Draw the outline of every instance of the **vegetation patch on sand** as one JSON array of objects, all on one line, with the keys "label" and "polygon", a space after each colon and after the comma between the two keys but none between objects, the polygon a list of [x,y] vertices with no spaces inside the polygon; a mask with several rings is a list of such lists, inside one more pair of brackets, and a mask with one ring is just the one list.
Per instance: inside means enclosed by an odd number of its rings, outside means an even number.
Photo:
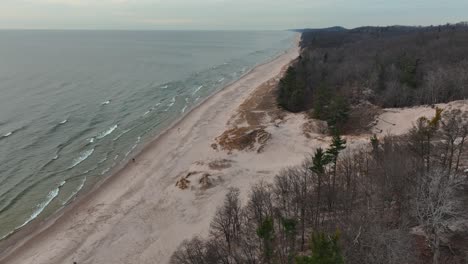
[{"label": "vegetation patch on sand", "polygon": [[261,152],[268,141],[271,137],[271,134],[267,132],[261,127],[257,128],[247,127],[236,128],[230,129],[226,131],[219,137],[217,139],[218,144],[223,148],[221,149],[227,150],[230,152],[234,150],[248,150],[252,151]]},{"label": "vegetation patch on sand", "polygon": [[[266,129],[268,125],[277,125],[282,122],[287,113],[277,105],[276,99],[279,77],[270,80],[264,83],[255,90],[240,106],[237,111],[228,122],[228,129],[221,135],[216,138],[216,143],[211,146],[216,150],[219,148],[231,152],[234,150],[239,150],[262,152],[265,146],[271,138],[271,134]],[[281,72],[280,76],[285,75],[286,67]]]}]

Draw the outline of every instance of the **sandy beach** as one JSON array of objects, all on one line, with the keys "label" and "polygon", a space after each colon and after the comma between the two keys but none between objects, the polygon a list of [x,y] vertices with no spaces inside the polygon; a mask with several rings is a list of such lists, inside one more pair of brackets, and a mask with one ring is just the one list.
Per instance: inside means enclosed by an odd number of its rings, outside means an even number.
[{"label": "sandy beach", "polygon": [[[276,163],[269,155],[258,155],[254,152],[232,153],[216,150],[211,146],[216,138],[224,132],[228,121],[236,110],[257,87],[271,79],[275,79],[288,64],[298,56],[300,49],[296,46],[272,61],[257,67],[242,78],[211,97],[193,110],[171,128],[148,145],[136,158],[136,162],[129,164],[94,190],[71,205],[53,219],[32,226],[3,243],[4,250],[1,256],[1,263],[48,263],[123,263],[166,263],[180,242],[195,235],[205,235],[208,229],[211,217],[222,200],[227,188],[232,186],[247,190],[253,182],[272,175],[285,165],[297,163],[305,154],[300,150],[296,150],[297,154]],[[195,185],[183,191],[174,184],[191,170],[209,170],[214,183],[208,188],[199,188]],[[220,168],[212,165],[226,162],[230,163]],[[279,151],[271,148],[267,153]]]}]

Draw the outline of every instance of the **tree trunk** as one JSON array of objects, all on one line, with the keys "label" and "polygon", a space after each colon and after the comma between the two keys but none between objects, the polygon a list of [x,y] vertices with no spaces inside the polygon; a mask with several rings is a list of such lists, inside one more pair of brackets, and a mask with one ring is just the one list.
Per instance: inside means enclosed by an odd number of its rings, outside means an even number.
[{"label": "tree trunk", "polygon": [[318,175],[318,180],[317,197],[317,204],[316,211],[317,209],[316,218],[316,226],[314,227],[318,228],[319,224],[320,215],[320,211],[321,195],[321,184],[322,184],[321,180],[321,176],[320,174],[316,174]]},{"label": "tree trunk", "polygon": [[440,245],[439,236],[436,234],[434,234],[434,241],[433,245],[434,249],[433,256],[433,264],[439,264],[440,249]]},{"label": "tree trunk", "polygon": [[450,146],[450,158],[448,160],[448,174],[450,174],[452,169],[453,158],[455,150],[455,147],[454,140],[452,140]]},{"label": "tree trunk", "polygon": [[460,158],[462,154],[463,150],[464,142],[465,142],[466,136],[463,136],[460,143],[458,151],[457,159],[456,164],[455,172],[457,172],[459,167],[460,162]]}]

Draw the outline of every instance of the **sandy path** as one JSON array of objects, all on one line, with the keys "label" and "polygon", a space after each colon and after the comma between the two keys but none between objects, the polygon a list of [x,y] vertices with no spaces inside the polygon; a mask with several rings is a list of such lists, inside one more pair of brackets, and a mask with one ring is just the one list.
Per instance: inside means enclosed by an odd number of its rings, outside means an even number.
[{"label": "sandy path", "polygon": [[[283,67],[298,56],[298,48],[296,47],[271,62],[260,66],[240,80],[213,96],[191,112],[174,127],[150,144],[136,159],[136,163],[131,163],[95,191],[66,210],[62,217],[48,223],[49,227],[39,226],[42,231],[32,232],[29,238],[18,240],[16,245],[3,253],[1,263],[39,264],[70,263],[126,263],[166,263],[172,253],[182,240],[197,234],[206,235],[210,220],[216,208],[222,201],[228,186],[236,186],[246,191],[252,182],[256,182],[264,175],[272,175],[285,165],[294,164],[301,160],[305,150],[292,150],[296,154],[286,158],[277,157],[281,162],[275,163],[275,157],[267,153],[277,153],[278,149],[270,149],[264,156],[253,153],[241,153],[229,155],[221,151],[216,151],[210,147],[216,137],[224,131],[226,123],[241,103],[261,84],[278,75]],[[194,186],[186,190],[181,190],[174,186],[178,178],[192,169],[209,169],[198,161],[211,161],[225,158],[230,160],[229,168],[211,171],[216,183],[213,187],[205,190]]]}]

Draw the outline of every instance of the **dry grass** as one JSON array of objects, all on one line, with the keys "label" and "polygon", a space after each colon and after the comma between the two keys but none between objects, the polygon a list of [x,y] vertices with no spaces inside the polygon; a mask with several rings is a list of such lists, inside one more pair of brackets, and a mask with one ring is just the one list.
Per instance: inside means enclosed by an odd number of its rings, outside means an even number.
[{"label": "dry grass", "polygon": [[[223,134],[216,138],[216,143],[211,145],[213,149],[217,150],[221,149],[231,152],[234,150],[256,151],[261,152],[271,136],[265,129],[268,125],[281,123],[287,113],[279,108],[276,101],[276,95],[279,81],[279,77],[270,80],[258,87],[240,106],[236,114],[232,116],[228,123],[229,128]],[[284,74],[286,68],[284,68],[280,76]]]},{"label": "dry grass", "polygon": [[230,129],[224,132],[221,136],[216,139],[221,148],[230,152],[234,150],[247,150],[261,152],[263,148],[268,141],[271,137],[271,134],[267,132],[261,127],[257,128],[247,127],[236,128]]},{"label": "dry grass", "polygon": [[208,167],[212,170],[223,170],[231,167],[233,162],[232,160],[224,159],[218,159],[220,160],[215,160],[208,163]]}]

